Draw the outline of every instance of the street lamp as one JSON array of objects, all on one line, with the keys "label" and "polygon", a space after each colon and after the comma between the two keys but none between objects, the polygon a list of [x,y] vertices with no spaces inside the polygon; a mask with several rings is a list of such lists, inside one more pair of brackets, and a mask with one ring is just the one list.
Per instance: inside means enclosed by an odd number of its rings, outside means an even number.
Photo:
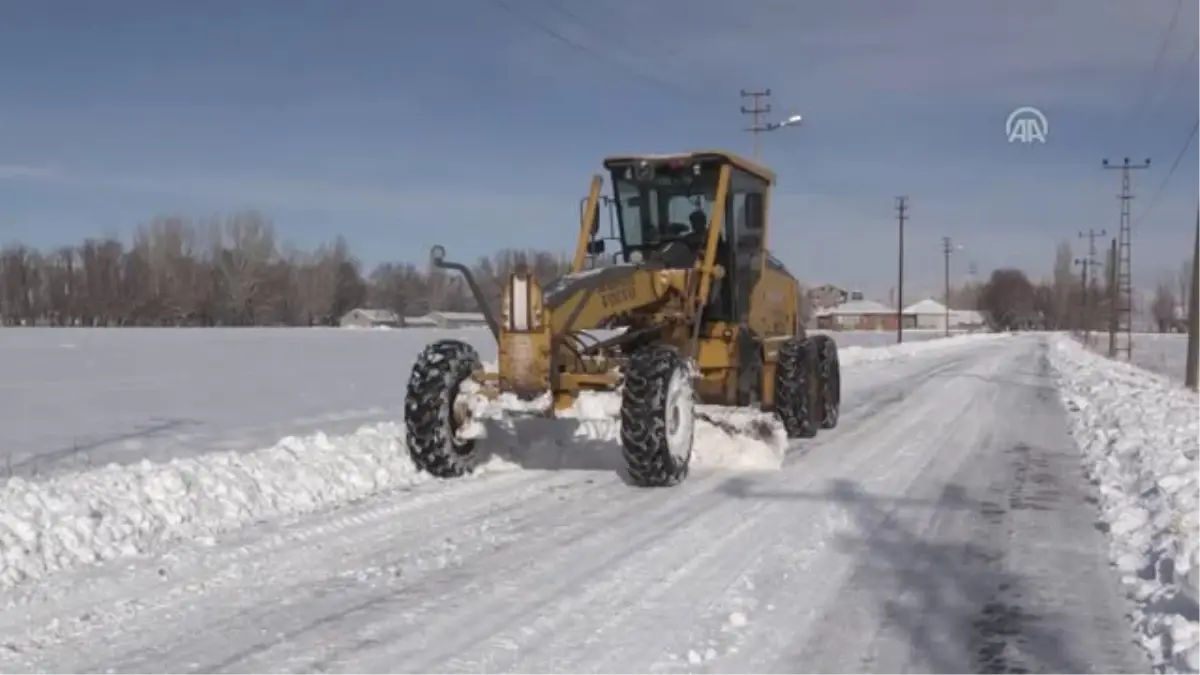
[{"label": "street lamp", "polygon": [[799,125],[803,120],[803,115],[795,114],[780,122],[772,123],[767,123],[765,130],[770,131],[789,126]]},{"label": "street lamp", "polygon": [[759,137],[759,133],[774,131],[788,127],[799,126],[803,120],[802,114],[794,114],[783,120],[776,122],[769,122],[763,125],[751,128],[754,133],[754,151],[755,161],[759,161],[761,156]]}]

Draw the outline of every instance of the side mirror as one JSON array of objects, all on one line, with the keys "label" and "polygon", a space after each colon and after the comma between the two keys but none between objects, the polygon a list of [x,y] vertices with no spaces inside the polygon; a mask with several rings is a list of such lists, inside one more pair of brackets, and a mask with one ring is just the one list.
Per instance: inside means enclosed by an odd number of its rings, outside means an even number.
[{"label": "side mirror", "polygon": [[605,251],[605,240],[593,240],[588,242],[587,247],[587,253],[592,256],[603,254]]}]

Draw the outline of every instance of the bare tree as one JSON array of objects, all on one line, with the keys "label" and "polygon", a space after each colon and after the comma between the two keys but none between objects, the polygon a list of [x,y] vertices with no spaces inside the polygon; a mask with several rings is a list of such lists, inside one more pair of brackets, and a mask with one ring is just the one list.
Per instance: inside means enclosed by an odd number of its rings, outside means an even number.
[{"label": "bare tree", "polygon": [[1039,319],[1036,313],[1037,294],[1033,285],[1022,270],[1007,268],[994,270],[989,280],[984,286],[980,296],[980,309],[986,313],[991,326],[1001,330],[1014,330],[1028,328],[1037,324]]},{"label": "bare tree", "polygon": [[276,254],[274,229],[272,224],[256,211],[249,211],[234,215],[226,222],[222,232],[221,247],[216,259],[216,265],[219,270],[227,300],[228,317],[233,325],[245,325],[253,323],[256,313],[255,303],[268,300],[259,296],[260,286],[266,279],[268,269]]},{"label": "bare tree", "polygon": [[1160,333],[1170,332],[1176,322],[1176,313],[1177,301],[1175,295],[1175,280],[1168,274],[1162,274],[1156,286],[1155,294],[1150,307],[1152,317]]},{"label": "bare tree", "polygon": [[[1051,290],[1052,300],[1045,309],[1051,316],[1051,325],[1056,328],[1065,328],[1072,320],[1072,301],[1080,284],[1073,272],[1073,254],[1069,241],[1062,241],[1057,245],[1054,262],[1052,286]],[[1084,308],[1080,302],[1073,305],[1078,308],[1076,321],[1080,323],[1091,320],[1092,316],[1084,316],[1084,312],[1091,311],[1092,307]]]}]

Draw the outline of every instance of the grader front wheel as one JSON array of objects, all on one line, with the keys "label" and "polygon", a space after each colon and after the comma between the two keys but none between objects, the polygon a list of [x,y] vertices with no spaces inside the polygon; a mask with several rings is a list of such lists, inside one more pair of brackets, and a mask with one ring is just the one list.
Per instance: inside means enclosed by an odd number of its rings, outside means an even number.
[{"label": "grader front wheel", "polygon": [[441,340],[427,346],[415,361],[408,385],[405,407],[406,443],[411,458],[417,468],[439,478],[456,478],[471,472],[475,461],[475,449],[473,440],[460,440],[455,436],[458,428],[454,412],[459,387],[479,367],[480,359],[475,349],[468,344],[455,340]]},{"label": "grader front wheel", "polygon": [[676,350],[665,346],[655,345],[642,348],[631,357],[626,370],[621,409],[621,441],[630,479],[635,484],[645,487],[665,487],[678,484],[687,476],[692,455],[695,425],[694,398],[691,377],[684,360]]}]

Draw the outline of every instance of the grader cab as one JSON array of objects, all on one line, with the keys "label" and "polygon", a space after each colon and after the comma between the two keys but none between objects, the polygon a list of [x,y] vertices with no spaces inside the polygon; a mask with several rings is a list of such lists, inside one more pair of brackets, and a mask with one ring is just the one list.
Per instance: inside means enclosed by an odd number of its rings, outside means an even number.
[{"label": "grader cab", "polygon": [[[614,193],[601,197],[602,175],[595,175],[582,208],[571,273],[542,287],[528,270],[519,267],[506,279],[496,317],[466,266],[446,260],[444,248],[435,245],[431,255],[434,265],[463,273],[499,346],[496,372],[485,371],[475,349],[459,340],[442,340],[429,345],[414,364],[406,399],[407,447],[416,466],[438,477],[451,478],[470,472],[476,461],[475,442],[460,435],[471,414],[459,397],[465,382],[492,397],[508,392],[528,401],[547,396],[547,416],[571,407],[581,391],[621,391],[620,440],[630,479],[642,486],[670,486],[686,478],[692,454],[697,404],[754,406],[776,414],[790,438],[805,438],[837,425],[840,403],[840,376],[837,346],[827,335],[807,336],[800,318],[799,282],[766,250],[769,195],[776,176],[768,168],[724,151],[698,151],[671,155],[614,156],[603,161]],[[600,229],[601,203],[610,204],[616,216],[607,237]],[[597,339],[596,329],[605,329],[611,334]]]}]

